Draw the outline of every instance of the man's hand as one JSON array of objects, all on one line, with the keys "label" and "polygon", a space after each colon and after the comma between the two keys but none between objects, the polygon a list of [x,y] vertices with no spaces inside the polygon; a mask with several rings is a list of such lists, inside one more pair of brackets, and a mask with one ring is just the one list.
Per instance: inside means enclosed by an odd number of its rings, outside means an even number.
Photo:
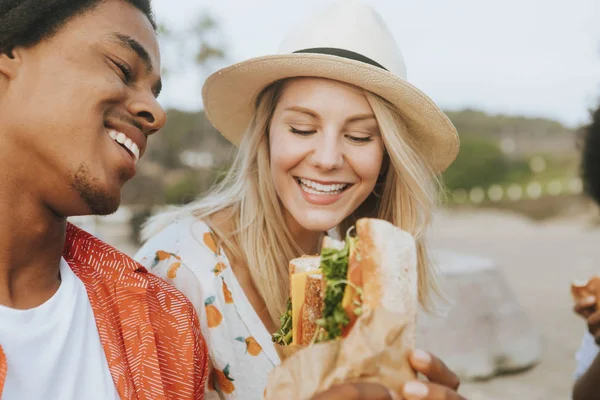
[{"label": "man's hand", "polygon": [[600,345],[600,311],[597,306],[597,300],[595,296],[588,296],[575,304],[574,308],[574,312],[582,317],[586,320],[590,334],[594,337],[596,343]]},{"label": "man's hand", "polygon": [[428,381],[420,381],[416,380],[408,382],[403,386],[401,396],[396,396],[384,386],[371,383],[349,383],[336,386],[312,398],[312,400],[395,400],[401,398],[408,400],[467,400],[457,393],[460,382],[457,376],[438,358],[426,352],[419,350],[414,350],[409,357],[409,361],[415,370],[427,377]]},{"label": "man's hand", "polygon": [[315,396],[310,400],[395,400],[390,390],[389,390],[384,386],[374,383],[359,382],[355,383],[348,383],[335,386],[330,389]]},{"label": "man's hand", "polygon": [[454,372],[451,371],[441,360],[427,352],[420,350],[415,350],[409,356],[409,360],[413,368],[418,372],[426,376],[429,382],[415,380],[407,382],[404,386],[402,392],[402,397],[408,400],[467,400],[457,393],[460,381]]}]

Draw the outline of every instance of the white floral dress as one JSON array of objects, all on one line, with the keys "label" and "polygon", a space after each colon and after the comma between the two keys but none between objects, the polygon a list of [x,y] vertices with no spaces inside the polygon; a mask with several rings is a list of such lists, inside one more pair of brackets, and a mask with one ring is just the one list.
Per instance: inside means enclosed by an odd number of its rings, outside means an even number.
[{"label": "white floral dress", "polygon": [[190,215],[173,223],[145,244],[139,251],[135,258],[151,272],[165,279],[185,294],[194,305],[198,313],[203,334],[207,343],[211,367],[206,390],[206,399],[262,399],[269,373],[280,361],[271,341],[271,336],[248,300],[231,269],[226,255],[216,247],[214,237],[206,224]]}]

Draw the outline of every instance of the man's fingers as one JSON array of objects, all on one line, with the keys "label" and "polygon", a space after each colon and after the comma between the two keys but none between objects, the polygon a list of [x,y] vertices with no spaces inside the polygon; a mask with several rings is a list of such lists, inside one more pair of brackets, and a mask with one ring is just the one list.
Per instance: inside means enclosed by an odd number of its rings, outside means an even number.
[{"label": "man's fingers", "polygon": [[402,395],[405,400],[467,400],[455,391],[445,386],[439,384],[417,381],[410,381],[405,384],[403,388]]},{"label": "man's fingers", "polygon": [[393,400],[391,393],[386,387],[375,383],[358,382],[356,383],[352,383],[342,384],[334,387],[313,397],[312,400]]},{"label": "man's fingers", "polygon": [[575,313],[587,319],[593,312],[594,309],[591,307],[585,307],[578,304],[576,304],[573,308],[574,313]]},{"label": "man's fingers", "polygon": [[429,381],[445,386],[453,390],[459,389],[460,381],[456,374],[447,367],[441,360],[429,353],[421,350],[415,350],[410,355],[410,362],[414,369],[427,377]]},{"label": "man's fingers", "polygon": [[596,304],[597,304],[595,296],[590,296],[577,302],[573,308],[574,312],[587,318],[596,311]]}]

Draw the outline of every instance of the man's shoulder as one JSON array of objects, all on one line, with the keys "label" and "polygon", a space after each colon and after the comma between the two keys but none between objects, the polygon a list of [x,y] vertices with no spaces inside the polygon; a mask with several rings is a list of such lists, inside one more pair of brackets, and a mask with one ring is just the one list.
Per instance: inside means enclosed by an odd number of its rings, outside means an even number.
[{"label": "man's shoulder", "polygon": [[[189,320],[194,314],[194,309],[190,301],[177,289],[166,281],[147,271],[147,269],[132,258],[124,254],[90,234],[70,224],[67,230],[67,238],[63,255],[78,276],[88,288],[98,286],[111,287],[115,290],[119,287],[146,287],[146,298],[152,308],[151,313],[162,315],[167,314],[178,317],[182,317]],[[115,293],[120,291],[108,290],[108,293]]]},{"label": "man's shoulder", "polygon": [[162,313],[182,313],[191,318],[194,312],[194,307],[188,298],[180,291],[172,285],[161,278],[147,271],[148,287],[148,295],[150,298],[155,299],[161,306],[157,312]]},{"label": "man's shoulder", "polygon": [[[204,390],[208,367],[206,344],[202,336],[197,315],[191,303],[182,293],[165,281],[147,271],[145,267],[126,255],[89,234],[69,225],[63,256],[85,286],[95,315],[99,333],[110,363],[121,369],[130,368],[134,375],[133,380],[139,379],[146,386],[157,381],[164,385],[156,390],[168,392],[175,398],[200,398]],[[161,379],[146,375],[148,371],[160,371]],[[140,360],[138,351],[143,348],[148,350]]]}]

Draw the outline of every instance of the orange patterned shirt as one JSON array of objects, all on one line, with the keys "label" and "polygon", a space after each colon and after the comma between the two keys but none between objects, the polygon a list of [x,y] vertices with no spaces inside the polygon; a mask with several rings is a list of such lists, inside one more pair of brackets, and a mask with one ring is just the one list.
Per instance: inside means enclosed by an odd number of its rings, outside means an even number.
[{"label": "orange patterned shirt", "polygon": [[[125,255],[91,235],[69,224],[67,230],[63,256],[74,272],[85,285],[113,380],[121,399],[156,400],[203,399],[208,365],[206,344],[201,334],[197,315],[192,305],[178,290],[159,278],[151,274],[143,267]],[[0,345],[0,398],[8,368],[4,354]]]}]

